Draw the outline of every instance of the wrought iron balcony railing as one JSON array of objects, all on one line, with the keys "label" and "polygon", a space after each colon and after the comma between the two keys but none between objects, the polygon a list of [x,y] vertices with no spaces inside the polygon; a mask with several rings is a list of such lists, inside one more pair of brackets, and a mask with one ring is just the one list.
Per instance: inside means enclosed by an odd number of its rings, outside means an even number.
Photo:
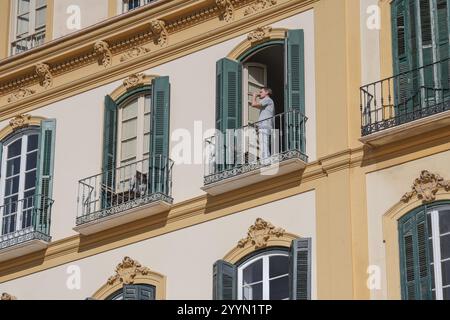
[{"label": "wrought iron balcony railing", "polygon": [[224,133],[218,132],[213,136],[205,139],[206,162],[204,182],[205,186],[213,183],[267,166],[287,160],[297,158],[307,163],[308,158],[305,153],[306,142],[305,135],[305,127],[307,119],[303,114],[295,110],[291,111],[279,114],[271,118],[261,121],[236,129],[231,129]]},{"label": "wrought iron balcony railing", "polygon": [[447,58],[438,62],[416,69],[373,83],[364,86],[360,88],[361,100],[362,126],[362,136],[364,136],[439,113],[450,110],[450,59]]},{"label": "wrought iron balcony railing", "polygon": [[79,181],[77,218],[76,222],[77,226],[119,213],[127,210],[135,208],[160,200],[170,203],[174,202],[171,196],[172,182],[172,173],[173,161],[161,155],[150,157],[150,158],[135,162],[83,179]]},{"label": "wrought iron balcony railing", "polygon": [[51,240],[50,233],[51,209],[54,201],[46,196],[35,195],[16,201],[12,201],[10,197],[4,200],[4,204],[0,208],[1,233],[0,238],[0,249],[4,249],[27,241],[36,239],[48,242]]},{"label": "wrought iron balcony railing", "polygon": [[44,30],[35,33],[31,35],[15,40],[11,45],[11,54],[13,55],[18,54],[24,52],[41,45],[44,43],[45,39],[46,31]]}]

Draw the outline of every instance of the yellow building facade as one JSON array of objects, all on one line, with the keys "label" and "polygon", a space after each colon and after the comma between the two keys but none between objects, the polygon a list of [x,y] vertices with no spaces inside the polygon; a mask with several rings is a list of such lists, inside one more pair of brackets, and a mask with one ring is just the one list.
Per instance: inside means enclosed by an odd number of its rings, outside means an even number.
[{"label": "yellow building facade", "polygon": [[[1,0],[0,27],[0,121],[1,162],[0,177],[0,292],[3,299],[239,299],[450,299],[450,178],[449,0],[158,0],[152,1],[86,0]],[[252,94],[265,86],[273,89],[274,113],[264,121],[252,107]],[[266,121],[271,121],[269,161],[261,155]]]}]

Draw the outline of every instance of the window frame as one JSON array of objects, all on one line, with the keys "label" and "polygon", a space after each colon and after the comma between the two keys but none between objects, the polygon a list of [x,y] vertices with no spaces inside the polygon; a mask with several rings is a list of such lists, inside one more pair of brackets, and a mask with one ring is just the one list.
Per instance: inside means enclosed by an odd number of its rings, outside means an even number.
[{"label": "window frame", "polygon": [[[264,78],[263,83],[261,87],[267,87],[268,73],[267,65],[261,63],[255,62],[244,62],[243,65],[243,83],[242,81],[243,87],[243,97],[242,120],[244,126],[249,125],[249,114],[251,106],[250,105],[252,102],[249,96],[249,84],[250,86],[249,68],[254,67],[262,68],[264,73]],[[257,122],[258,120],[254,121]]]}]

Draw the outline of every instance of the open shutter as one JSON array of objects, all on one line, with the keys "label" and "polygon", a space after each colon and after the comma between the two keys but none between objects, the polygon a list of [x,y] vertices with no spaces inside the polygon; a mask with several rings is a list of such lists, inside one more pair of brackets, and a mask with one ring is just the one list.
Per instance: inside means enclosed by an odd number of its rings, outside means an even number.
[{"label": "open shutter", "polygon": [[104,103],[104,116],[103,139],[103,150],[102,173],[102,209],[111,206],[112,197],[111,197],[110,193],[115,187],[115,173],[117,153],[117,106],[114,100],[108,95],[106,95]]},{"label": "open shutter", "polygon": [[290,279],[290,300],[311,300],[311,238],[300,238],[292,241],[290,252],[290,261],[289,265]]},{"label": "open shutter", "polygon": [[168,161],[169,153],[169,133],[170,111],[170,86],[169,77],[157,77],[152,82],[152,100],[151,123],[150,149],[149,170],[149,188],[151,193],[160,192],[166,194],[169,192],[169,175]]},{"label": "open shutter", "polygon": [[3,174],[3,172],[1,170],[2,157],[3,149],[3,142],[0,141],[0,178]]},{"label": "open shutter", "polygon": [[55,143],[56,119],[41,120],[39,147],[37,165],[36,188],[36,198],[35,202],[36,212],[34,224],[37,230],[45,234],[49,234],[50,222],[50,211],[53,182],[54,153]]},{"label": "open shutter", "polygon": [[430,256],[428,242],[429,233],[427,220],[425,211],[421,211],[413,216],[409,216],[399,222],[400,261],[402,288],[402,297],[406,300],[422,300],[431,299],[431,285],[430,262]]},{"label": "open shutter", "polygon": [[450,36],[450,1],[446,0],[437,0],[437,14],[438,36],[438,50],[439,60],[442,61],[440,65],[440,88],[444,89],[444,98],[450,97],[450,54],[450,44],[449,40]]},{"label": "open shutter", "polygon": [[123,299],[126,300],[155,300],[155,288],[154,286],[146,285],[124,285],[123,290]]},{"label": "open shutter", "polygon": [[237,270],[236,266],[225,261],[219,260],[214,264],[213,269],[213,300],[237,300]]}]

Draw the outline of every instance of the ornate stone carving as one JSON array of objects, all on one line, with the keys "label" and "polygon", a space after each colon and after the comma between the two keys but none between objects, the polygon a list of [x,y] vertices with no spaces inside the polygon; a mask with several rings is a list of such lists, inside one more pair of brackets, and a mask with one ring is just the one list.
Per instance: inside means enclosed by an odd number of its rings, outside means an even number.
[{"label": "ornate stone carving", "polygon": [[124,257],[123,261],[117,265],[116,270],[115,269],[116,274],[110,277],[107,282],[109,285],[113,285],[118,282],[125,284],[133,284],[134,280],[137,275],[150,275],[150,269],[146,267],[142,267],[138,261],[134,260],[129,257]]},{"label": "ornate stone carving", "polygon": [[255,224],[250,227],[247,234],[247,237],[242,239],[238,242],[238,247],[243,248],[249,243],[257,249],[263,248],[267,246],[268,240],[272,237],[282,237],[286,231],[283,229],[274,227],[271,223],[266,221],[261,218],[258,218],[255,223]]},{"label": "ornate stone carving", "polygon": [[232,20],[234,16],[234,7],[231,2],[230,0],[216,0],[216,4],[220,11],[220,15],[219,18],[228,22]]},{"label": "ornate stone carving", "polygon": [[94,52],[98,57],[98,63],[99,65],[103,65],[105,68],[111,66],[112,64],[112,55],[111,51],[107,42],[100,40],[94,44]]},{"label": "ornate stone carving", "polygon": [[163,46],[168,44],[168,31],[167,31],[165,22],[161,20],[152,20],[150,23],[150,29],[153,35],[153,40],[156,45]]},{"label": "ornate stone carving", "polygon": [[414,182],[412,186],[412,191],[406,193],[400,200],[406,203],[412,198],[416,196],[420,199],[425,203],[434,201],[436,198],[436,193],[441,189],[450,190],[450,180],[444,180],[440,175],[423,170],[420,176]]},{"label": "ornate stone carving", "polygon": [[260,27],[249,33],[247,39],[252,43],[254,43],[262,41],[267,39],[270,38],[270,33],[272,29],[272,27],[268,26],[264,27]]},{"label": "ornate stone carving", "polygon": [[123,81],[123,83],[124,87],[128,90],[142,85],[144,84],[145,76],[145,75],[141,73],[139,74],[135,74],[131,75]]},{"label": "ornate stone carving", "polygon": [[18,101],[31,95],[35,93],[36,91],[32,89],[26,88],[20,88],[20,89],[13,93],[12,93],[8,99],[8,101],[9,103]]},{"label": "ornate stone carving", "polygon": [[24,127],[28,125],[29,120],[31,119],[31,115],[19,115],[12,119],[11,119],[9,123],[13,130],[16,130]]},{"label": "ornate stone carving", "polygon": [[121,57],[120,61],[122,62],[136,58],[149,52],[150,52],[150,49],[141,46],[137,46],[135,47],[134,47],[125,52]]},{"label": "ornate stone carving", "polygon": [[255,3],[254,3],[247,8],[244,12],[244,15],[249,15],[260,11],[264,9],[272,6],[277,4],[277,0],[256,0]]},{"label": "ornate stone carving", "polygon": [[10,301],[12,300],[16,300],[18,299],[14,296],[7,293],[2,293],[0,300]]},{"label": "ornate stone carving", "polygon": [[50,71],[50,66],[44,63],[38,63],[35,68],[37,74],[39,78],[40,84],[42,87],[47,88],[51,87],[53,84],[53,77]]}]

